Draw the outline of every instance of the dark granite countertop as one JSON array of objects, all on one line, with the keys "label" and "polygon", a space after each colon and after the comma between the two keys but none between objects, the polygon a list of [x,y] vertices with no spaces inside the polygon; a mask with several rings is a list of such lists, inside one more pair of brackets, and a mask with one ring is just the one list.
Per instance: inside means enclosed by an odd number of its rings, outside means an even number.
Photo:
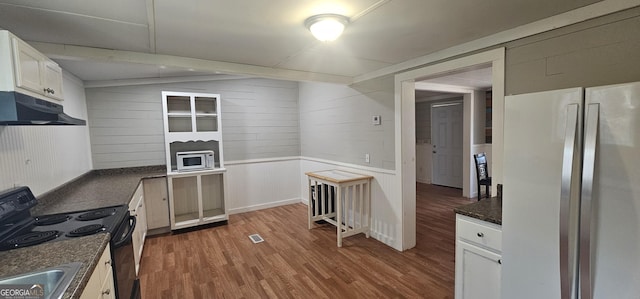
[{"label": "dark granite countertop", "polygon": [[36,215],[52,214],[83,210],[116,205],[128,204],[140,181],[145,178],[163,177],[166,176],[166,166],[151,166],[149,167],[121,168],[116,169],[94,170],[45,194],[38,197],[39,204],[31,209],[31,214]]},{"label": "dark granite countertop", "polygon": [[61,241],[44,243],[40,245],[0,252],[0,277],[8,277],[72,262],[81,262],[82,266],[61,298],[79,298],[95,268],[97,263],[111,236],[107,233],[102,233],[95,235]]},{"label": "dark granite countertop", "polygon": [[502,198],[492,197],[494,198],[484,199],[477,202],[457,207],[453,210],[457,213],[481,220],[501,225],[502,221]]}]

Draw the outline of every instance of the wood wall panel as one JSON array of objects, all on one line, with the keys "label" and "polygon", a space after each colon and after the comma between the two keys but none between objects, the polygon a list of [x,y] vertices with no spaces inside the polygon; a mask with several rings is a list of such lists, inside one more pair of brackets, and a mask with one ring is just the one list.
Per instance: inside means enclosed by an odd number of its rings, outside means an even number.
[{"label": "wood wall panel", "polygon": [[154,165],[161,165],[165,163],[161,98],[161,91],[171,91],[213,93],[221,95],[222,125],[224,144],[225,161],[284,157],[289,156],[296,156],[300,155],[298,103],[298,83],[294,82],[263,79],[236,79],[201,82],[192,82],[96,88],[87,89],[88,110],[89,114],[94,165],[96,169]]},{"label": "wood wall panel", "polygon": [[[301,153],[305,156],[365,166],[389,169],[395,169],[394,146],[394,130],[393,89],[385,85],[363,88],[325,83],[306,83],[300,83],[300,131]],[[382,125],[373,126],[372,121],[373,115],[382,115]],[[365,156],[368,152],[370,156],[370,163],[365,162]]]},{"label": "wood wall panel", "polygon": [[636,8],[591,20],[508,43],[506,54],[506,81],[505,94],[509,95],[575,87],[579,86],[586,87],[630,82],[640,80],[640,44],[640,8]]}]

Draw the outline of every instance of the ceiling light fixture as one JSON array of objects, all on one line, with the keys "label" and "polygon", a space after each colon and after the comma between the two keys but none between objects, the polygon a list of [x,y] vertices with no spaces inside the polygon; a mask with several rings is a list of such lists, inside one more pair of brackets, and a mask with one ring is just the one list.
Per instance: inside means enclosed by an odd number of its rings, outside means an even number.
[{"label": "ceiling light fixture", "polygon": [[324,42],[327,41],[332,41],[338,38],[342,33],[345,27],[349,22],[348,18],[342,15],[334,14],[321,14],[310,17],[305,20],[305,26],[309,29],[316,39]]}]

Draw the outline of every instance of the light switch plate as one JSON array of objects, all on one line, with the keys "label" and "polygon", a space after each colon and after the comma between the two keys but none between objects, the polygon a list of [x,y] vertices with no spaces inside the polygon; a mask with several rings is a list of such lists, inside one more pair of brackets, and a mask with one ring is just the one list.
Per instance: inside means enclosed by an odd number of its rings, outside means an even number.
[{"label": "light switch plate", "polygon": [[372,124],[375,125],[381,125],[381,116],[379,115],[375,115],[373,116],[372,117]]}]

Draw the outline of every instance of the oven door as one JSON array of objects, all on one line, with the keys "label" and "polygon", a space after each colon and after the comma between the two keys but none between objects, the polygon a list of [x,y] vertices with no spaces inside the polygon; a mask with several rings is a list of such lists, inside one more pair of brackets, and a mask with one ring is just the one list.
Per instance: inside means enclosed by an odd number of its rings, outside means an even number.
[{"label": "oven door", "polygon": [[132,235],[136,225],[136,216],[128,216],[119,226],[117,231],[111,240],[110,244],[114,262],[113,266],[114,281],[117,295],[116,298],[121,299],[137,299],[141,298],[139,282],[136,276],[135,268],[134,251],[132,243]]}]

